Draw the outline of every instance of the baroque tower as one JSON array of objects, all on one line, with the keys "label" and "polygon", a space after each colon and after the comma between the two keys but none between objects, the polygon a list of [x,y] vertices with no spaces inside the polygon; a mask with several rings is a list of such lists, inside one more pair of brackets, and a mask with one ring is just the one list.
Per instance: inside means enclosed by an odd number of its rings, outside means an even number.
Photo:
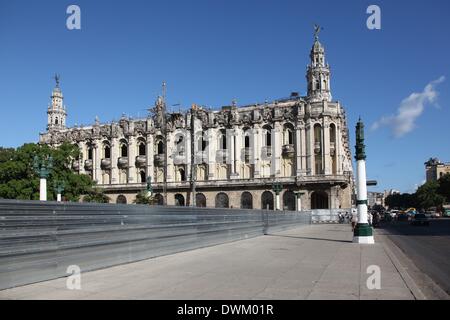
[{"label": "baroque tower", "polygon": [[308,87],[307,99],[311,102],[319,102],[325,100],[329,102],[332,100],[330,89],[330,68],[328,64],[325,59],[325,52],[324,48],[319,41],[318,35],[320,31],[320,27],[316,25],[315,30],[315,39],[310,55],[310,64],[307,69],[307,75],[306,75]]},{"label": "baroque tower", "polygon": [[62,130],[66,128],[66,117],[67,115],[66,108],[63,104],[63,95],[61,90],[59,86],[59,81],[60,79],[58,75],[55,75],[56,86],[53,90],[51,98],[51,104],[48,108],[47,115],[48,113],[48,121],[47,130],[51,131],[54,130]]}]

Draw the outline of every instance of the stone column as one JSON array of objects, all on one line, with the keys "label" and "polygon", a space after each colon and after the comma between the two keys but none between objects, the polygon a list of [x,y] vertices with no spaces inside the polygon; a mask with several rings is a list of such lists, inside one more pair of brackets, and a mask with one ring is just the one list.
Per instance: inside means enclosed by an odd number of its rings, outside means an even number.
[{"label": "stone column", "polygon": [[86,146],[85,142],[80,142],[78,145],[81,152],[81,155],[79,163],[80,166],[79,171],[80,174],[86,174],[85,167],[84,168],[85,162],[86,158],[87,160],[86,151]]},{"label": "stone column", "polygon": [[229,142],[230,166],[231,170],[230,173],[230,178],[233,179],[238,179],[239,175],[237,169],[237,163],[238,159],[237,146],[239,145],[238,138],[238,129],[233,129],[231,130],[227,130],[228,133],[229,131],[229,136],[230,144]]},{"label": "stone column", "polygon": [[152,183],[156,182],[156,178],[153,171],[154,171],[153,167],[154,161],[154,146],[153,148],[154,143],[154,139],[152,134],[148,134],[146,140],[146,147],[147,167],[147,177],[151,177]]},{"label": "stone column", "polygon": [[307,155],[307,170],[309,170],[311,176],[315,174],[315,165],[314,137],[314,127],[312,122],[308,120],[308,123],[306,129],[307,133],[306,137]]},{"label": "stone column", "polygon": [[342,169],[342,158],[341,160],[342,154],[342,147],[341,145],[342,141],[341,137],[341,133],[340,124],[339,126],[336,122],[336,144],[335,149],[336,169],[336,174],[339,175],[343,174]]},{"label": "stone column", "polygon": [[101,151],[102,146],[100,141],[95,141],[95,143],[93,153],[94,160],[93,161],[93,174],[94,180],[99,184],[103,183],[102,182],[101,175],[102,175],[101,164]]},{"label": "stone column", "polygon": [[206,133],[207,141],[208,141],[206,150],[207,154],[208,172],[208,180],[214,180],[215,174],[216,154],[218,149],[217,146],[217,129],[210,128]]},{"label": "stone column", "polygon": [[302,173],[302,158],[303,154],[302,153],[302,137],[301,126],[297,125],[295,129],[296,136],[295,143],[296,166],[296,175],[301,177]]},{"label": "stone column", "polygon": [[134,136],[130,136],[128,140],[128,183],[135,183],[137,182],[136,175],[135,160],[136,162],[136,141]]},{"label": "stone column", "polygon": [[118,184],[119,182],[119,174],[118,165],[119,151],[120,146],[118,138],[112,138],[111,141],[111,184]]},{"label": "stone column", "polygon": [[324,162],[324,171],[325,175],[330,175],[332,171],[331,165],[331,161],[330,156],[331,158],[330,151],[330,125],[328,121],[329,120],[324,119],[323,134],[323,150],[322,150]]},{"label": "stone column", "polygon": [[283,144],[282,137],[283,130],[282,127],[281,122],[276,122],[274,128],[274,130],[271,136],[272,140],[272,156],[271,171],[271,175],[275,176],[276,177],[280,177],[281,175],[281,164],[282,142]]},{"label": "stone column", "polygon": [[253,159],[254,163],[254,178],[261,178],[261,162],[262,144],[261,129],[259,125],[255,124],[254,128],[251,131],[251,141],[252,155],[251,159]]}]

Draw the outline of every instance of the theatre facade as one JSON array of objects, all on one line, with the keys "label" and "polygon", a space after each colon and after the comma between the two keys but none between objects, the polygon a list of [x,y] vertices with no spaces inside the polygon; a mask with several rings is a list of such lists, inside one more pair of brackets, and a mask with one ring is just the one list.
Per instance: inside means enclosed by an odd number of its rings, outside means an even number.
[{"label": "theatre facade", "polygon": [[353,184],[352,163],[345,109],[340,102],[332,100],[330,85],[330,68],[325,59],[325,51],[316,34],[306,72],[307,84],[306,97],[294,92],[288,98],[240,107],[235,101],[219,110],[194,105],[185,112],[166,113],[165,93],[156,99],[155,105],[146,118],[134,119],[124,116],[118,122],[102,123],[97,119],[89,126],[67,128],[66,123],[67,113],[58,79],[51,98],[51,103],[47,110],[48,120],[48,130],[40,135],[40,143],[57,146],[65,142],[77,144],[82,152],[81,158],[73,160],[72,167],[74,171],[91,176],[106,193],[114,203],[132,203],[138,192],[145,190],[149,182],[153,194],[160,204],[183,206],[187,205],[255,209],[278,209],[293,210],[304,209],[351,208]]}]

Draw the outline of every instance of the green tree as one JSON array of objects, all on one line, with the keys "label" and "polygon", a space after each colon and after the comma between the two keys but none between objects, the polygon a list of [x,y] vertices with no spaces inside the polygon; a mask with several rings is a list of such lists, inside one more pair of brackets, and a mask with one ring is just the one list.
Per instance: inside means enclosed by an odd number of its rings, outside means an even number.
[{"label": "green tree", "polygon": [[416,192],[417,199],[420,207],[426,209],[432,207],[436,207],[442,205],[445,200],[443,196],[438,193],[439,183],[436,181],[430,181],[420,186]]},{"label": "green tree", "polygon": [[89,193],[94,188],[94,183],[89,176],[75,174],[71,169],[72,161],[80,156],[79,148],[75,145],[65,143],[57,148],[50,148],[49,146],[30,143],[22,146],[16,149],[10,149],[0,148],[0,198],[10,199],[31,200],[39,200],[39,180],[40,178],[33,168],[33,160],[36,155],[41,159],[51,156],[54,158],[53,168],[47,180],[47,192],[49,200],[56,200],[56,195],[53,189],[55,181],[60,181],[64,183],[65,187],[63,194],[64,198],[69,201],[78,201],[81,195]]},{"label": "green tree", "polygon": [[449,202],[450,204],[450,173],[447,173],[438,180],[439,184],[438,191],[437,189],[438,194],[444,197],[446,202]]},{"label": "green tree", "polygon": [[134,203],[139,204],[155,205],[157,202],[156,198],[152,196],[149,197],[148,195],[148,191],[145,190],[138,193],[135,200],[134,199]]},{"label": "green tree", "polygon": [[96,203],[108,203],[110,202],[110,198],[106,195],[104,193],[101,189],[95,187],[90,190],[87,193],[83,198],[83,202]]}]

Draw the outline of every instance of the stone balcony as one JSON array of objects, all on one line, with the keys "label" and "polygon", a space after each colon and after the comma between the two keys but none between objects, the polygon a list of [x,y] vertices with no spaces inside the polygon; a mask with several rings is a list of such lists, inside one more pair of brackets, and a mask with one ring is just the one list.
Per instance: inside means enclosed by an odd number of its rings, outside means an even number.
[{"label": "stone balcony", "polygon": [[105,158],[101,160],[101,168],[103,169],[107,169],[105,170],[111,169],[112,165],[111,159],[109,158]]},{"label": "stone balcony", "polygon": [[330,155],[333,156],[335,155],[336,149],[336,143],[334,142],[330,142]]},{"label": "stone balcony", "polygon": [[243,148],[242,150],[241,157],[244,161],[245,162],[249,162],[251,157],[251,148]]},{"label": "stone balcony", "polygon": [[272,147],[270,146],[263,146],[261,149],[261,156],[264,158],[271,157],[272,155]]},{"label": "stone balcony", "polygon": [[141,168],[145,167],[147,164],[147,157],[144,155],[140,155],[136,157],[136,167]]},{"label": "stone balcony", "polygon": [[72,169],[76,171],[79,171],[80,167],[80,163],[79,160],[74,160],[72,164]]},{"label": "stone balcony", "polygon": [[216,151],[216,162],[221,163],[225,163],[227,158],[227,150],[225,149],[221,149]]},{"label": "stone balcony", "polygon": [[165,162],[165,155],[163,154],[158,154],[154,155],[154,162],[155,166],[163,166]]},{"label": "stone balcony", "polygon": [[316,154],[320,154],[321,150],[321,143],[319,142],[315,142],[314,145],[314,153]]},{"label": "stone balcony", "polygon": [[84,163],[85,170],[90,171],[94,170],[93,169],[93,160],[91,159],[87,159],[89,160],[85,160],[85,165]]},{"label": "stone balcony", "polygon": [[196,163],[200,164],[201,163],[207,163],[207,152],[205,151],[197,151],[195,157],[195,159]]},{"label": "stone balcony", "polygon": [[295,153],[294,145],[292,144],[285,144],[287,145],[283,145],[282,150],[282,155],[285,157],[290,158],[294,157]]},{"label": "stone balcony", "polygon": [[118,160],[118,167],[122,169],[124,169],[128,168],[129,164],[129,162],[128,157],[120,157]]}]

